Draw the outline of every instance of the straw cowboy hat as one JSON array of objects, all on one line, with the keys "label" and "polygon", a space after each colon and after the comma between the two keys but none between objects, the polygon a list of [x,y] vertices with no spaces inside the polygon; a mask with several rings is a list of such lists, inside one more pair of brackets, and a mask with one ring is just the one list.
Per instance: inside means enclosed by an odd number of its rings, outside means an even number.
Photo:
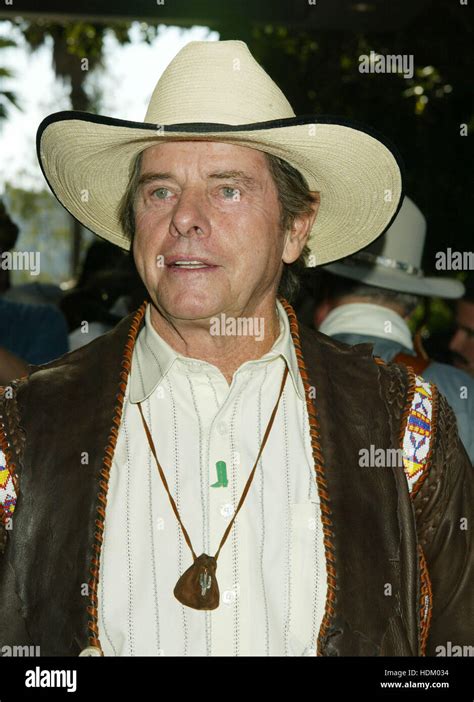
[{"label": "straw cowboy hat", "polygon": [[321,192],[320,209],[307,243],[313,255],[309,265],[319,265],[348,255],[370,243],[388,227],[396,214],[402,193],[402,168],[400,157],[381,135],[362,125],[332,117],[312,115],[297,117],[283,93],[252,56],[246,44],[241,41],[193,42],[187,44],[168,65],[155,87],[143,122],[128,121],[81,112],[65,111],[49,115],[39,126],[37,137],[37,153],[45,177],[54,194],[64,207],[87,228],[124,249],[130,249],[130,242],[119,224],[118,213],[119,203],[127,187],[134,157],[146,148],[168,140],[215,140],[264,151],[286,160],[306,178],[310,189]]},{"label": "straw cowboy hat", "polygon": [[423,296],[447,298],[461,298],[464,293],[464,285],[458,280],[441,277],[425,277],[421,268],[421,264],[426,234],[426,219],[414,202],[406,196],[397,216],[387,232],[364,250],[356,253],[343,261],[324,266],[323,270],[370,285]]}]

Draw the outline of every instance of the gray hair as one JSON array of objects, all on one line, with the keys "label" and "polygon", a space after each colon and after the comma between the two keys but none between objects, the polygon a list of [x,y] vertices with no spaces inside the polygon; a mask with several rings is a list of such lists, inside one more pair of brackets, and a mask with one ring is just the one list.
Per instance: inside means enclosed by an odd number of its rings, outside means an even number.
[{"label": "gray hair", "polygon": [[[269,169],[277,188],[280,206],[280,226],[283,232],[290,228],[297,216],[311,213],[313,204],[318,200],[310,191],[306,180],[301,173],[284,160],[265,152]],[[126,190],[119,205],[119,220],[125,234],[133,241],[135,230],[135,203],[140,177],[142,157],[141,151],[132,162],[130,179]],[[301,288],[301,279],[306,266],[307,259],[310,254],[310,249],[306,243],[300,255],[292,264],[284,264],[278,288],[278,294],[291,302],[295,300]]]}]

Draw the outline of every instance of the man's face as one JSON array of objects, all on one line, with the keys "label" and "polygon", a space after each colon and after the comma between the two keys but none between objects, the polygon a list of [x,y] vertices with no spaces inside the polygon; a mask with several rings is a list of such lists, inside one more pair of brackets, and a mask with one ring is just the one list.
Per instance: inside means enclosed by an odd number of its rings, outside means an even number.
[{"label": "man's face", "polygon": [[457,328],[449,344],[449,349],[454,353],[454,364],[459,368],[469,373],[474,376],[474,303],[462,300],[457,303],[456,322]]},{"label": "man's face", "polygon": [[[296,260],[305,242],[287,241],[279,226],[280,210],[276,186],[268,169],[265,155],[258,150],[222,143],[198,141],[172,141],[148,148],[143,153],[140,182],[135,207],[135,232],[133,251],[138,271],[155,305],[177,320],[204,320],[222,312],[237,316],[269,295],[275,295],[282,263]],[[202,262],[200,267],[186,267],[175,264],[186,259]]]}]

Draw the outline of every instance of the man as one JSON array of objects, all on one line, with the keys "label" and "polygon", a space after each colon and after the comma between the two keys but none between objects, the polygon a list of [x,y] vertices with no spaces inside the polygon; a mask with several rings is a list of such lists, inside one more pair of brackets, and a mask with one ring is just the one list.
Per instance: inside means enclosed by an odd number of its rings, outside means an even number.
[{"label": "man", "polygon": [[[396,156],[374,133],[333,119],[297,118],[282,93],[240,41],[191,42],[178,53],[156,85],[144,123],[133,123],[81,113],[57,113],[41,124],[37,149],[46,178],[59,200],[90,229],[132,252],[151,300],[105,335],[54,363],[35,369],[4,396],[1,409],[7,481],[3,499],[5,532],[0,585],[2,643],[34,642],[44,655],[423,655],[447,639],[466,644],[472,628],[472,532],[458,528],[459,520],[473,514],[472,470],[455,430],[451,431],[452,412],[436,389],[397,366],[375,363],[368,347],[354,349],[300,326],[285,295],[296,287],[295,269],[305,262],[325,263],[364,247],[392,222],[401,196],[401,172]],[[383,452],[403,451],[405,465],[380,469],[360,467],[360,452],[375,446]],[[412,424],[425,426],[421,444]]]},{"label": "man", "polygon": [[474,376],[474,275],[471,274],[466,285],[466,292],[463,298],[457,302],[456,313],[456,329],[449,344],[449,348],[453,355],[454,364],[459,368]]},{"label": "man", "polygon": [[460,438],[474,464],[474,382],[467,374],[448,365],[434,361],[428,357],[417,334],[413,340],[408,323],[424,297],[461,298],[465,287],[456,279],[425,277],[420,268],[426,234],[426,220],[422,212],[410,198],[406,197],[394,222],[386,233],[373,244],[343,261],[325,266],[318,303],[313,311],[315,327],[325,334],[349,344],[368,342],[374,344],[374,354],[386,361],[400,362],[412,367],[428,381],[436,384],[439,391],[445,396],[456,415]]}]

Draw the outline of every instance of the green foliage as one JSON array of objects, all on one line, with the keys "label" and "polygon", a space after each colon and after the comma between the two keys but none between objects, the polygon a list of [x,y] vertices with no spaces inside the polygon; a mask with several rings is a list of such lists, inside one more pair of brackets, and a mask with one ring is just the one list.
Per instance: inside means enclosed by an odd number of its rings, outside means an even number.
[{"label": "green foliage", "polygon": [[[33,192],[7,185],[4,198],[8,211],[12,218],[19,225],[20,233],[15,249],[21,251],[40,251],[41,269],[40,273],[33,282],[56,283],[64,282],[69,275],[71,250],[71,219],[68,214],[49,191]],[[32,282],[29,271],[19,271],[12,272],[12,280],[14,284],[28,283]],[[83,249],[87,246],[93,235],[88,232],[82,239]]]},{"label": "green foliage", "polygon": [[5,37],[0,37],[0,49],[3,48],[12,48],[16,46],[16,43],[12,40]]},{"label": "green foliage", "polygon": [[[13,23],[21,29],[25,39],[33,52],[48,41],[52,41],[53,51],[53,64],[56,75],[70,81],[71,87],[71,101],[73,109],[88,111],[93,111],[96,106],[97,96],[88,96],[84,88],[84,84],[87,77],[95,68],[101,67],[106,34],[111,32],[122,46],[130,41],[129,32],[132,22],[113,22],[108,24],[79,21],[66,21],[60,24],[41,18],[31,21],[20,18]],[[145,42],[150,43],[157,34],[158,28],[144,23],[139,24],[141,36]],[[87,59],[87,69],[83,67]]]},{"label": "green foliage", "polygon": [[[53,47],[53,65],[57,76],[70,80],[71,86],[71,100],[73,109],[84,110],[92,108],[84,88],[86,78],[90,72],[101,65],[105,38],[107,32],[112,32],[121,44],[128,42],[130,23],[114,23],[110,25],[79,21],[70,21],[60,24],[39,18],[33,22],[25,19],[18,19],[15,23],[21,30],[26,41],[33,52],[51,39]],[[84,70],[83,62],[87,59],[87,70]]]},{"label": "green foliage", "polygon": [[[32,193],[19,189],[9,187],[6,192],[6,199],[9,211],[20,228],[20,235],[15,248],[20,251],[39,251],[41,259],[40,275],[33,282],[52,282],[56,283],[62,278],[63,272],[58,270],[61,266],[64,272],[68,270],[67,259],[69,246],[68,235],[67,216],[56,209],[50,195],[46,193]],[[19,284],[31,282],[29,271],[13,271],[12,276],[12,283]]]},{"label": "green foliage", "polygon": [[[465,124],[471,135],[474,127],[471,79],[472,71],[472,34],[463,8],[445,0],[438,0],[436,13],[427,7],[407,25],[394,32],[319,31],[273,25],[255,26],[248,43],[251,51],[284,92],[297,115],[331,115],[364,123],[386,136],[398,149],[406,166],[405,190],[427,216],[428,230],[424,260],[424,270],[437,274],[434,265],[436,252],[450,246],[462,250],[472,249],[472,227],[469,203],[471,199],[469,184],[472,179],[472,137],[461,135],[461,125]],[[414,71],[413,78],[404,78],[402,74],[359,73],[359,57],[372,51],[384,55],[414,55]]]},{"label": "green foliage", "polygon": [[453,314],[451,308],[447,302],[438,298],[433,298],[429,300],[429,309],[425,319],[426,310],[424,304],[418,306],[410,318],[409,323],[410,328],[413,334],[423,322],[424,336],[442,331],[448,327],[452,321]]},{"label": "green foliage", "polygon": [[[13,77],[13,73],[8,69],[0,66],[0,121],[7,118],[8,114],[8,104],[12,105],[19,108],[19,106],[15,95],[12,91],[4,89],[2,85],[3,80]],[[0,36],[0,49],[11,48],[16,46],[15,41]]]}]

